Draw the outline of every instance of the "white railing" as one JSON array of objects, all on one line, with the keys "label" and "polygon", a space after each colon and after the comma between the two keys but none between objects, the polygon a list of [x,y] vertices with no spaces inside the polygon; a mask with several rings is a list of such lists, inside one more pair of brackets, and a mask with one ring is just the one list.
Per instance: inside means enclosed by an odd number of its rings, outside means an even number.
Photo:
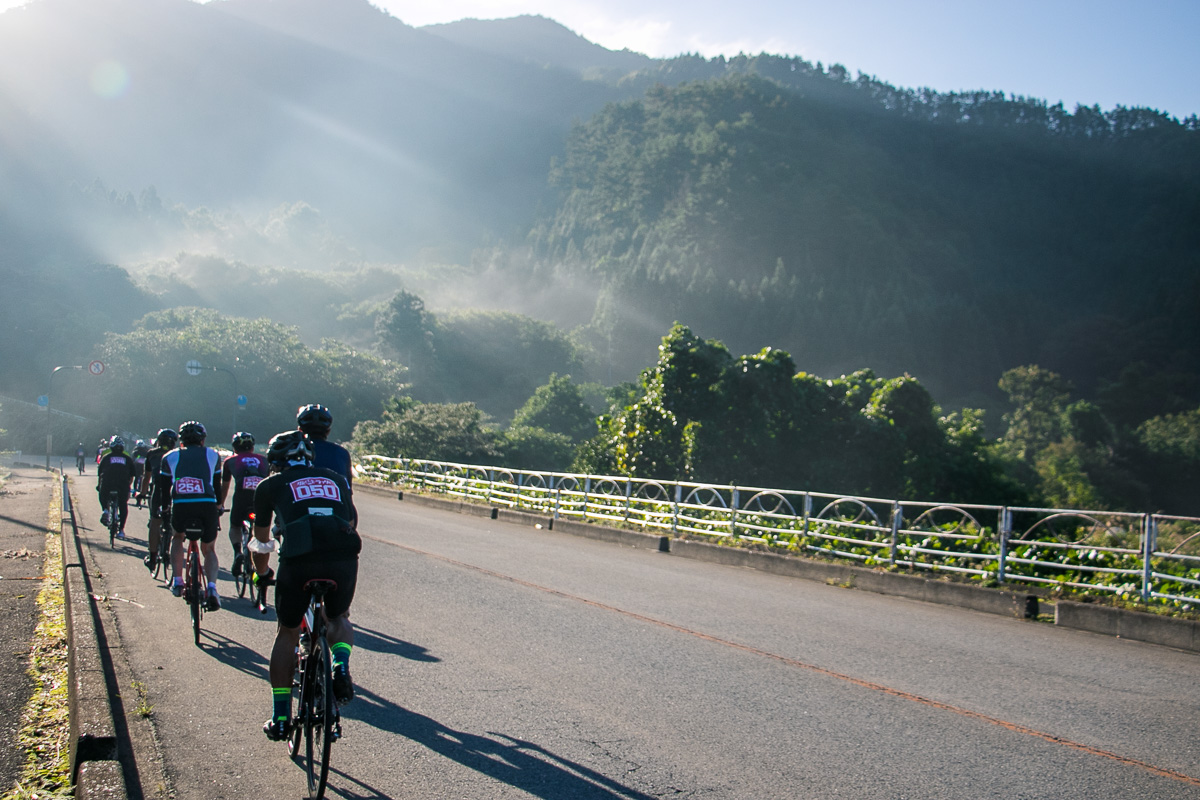
[{"label": "white railing", "polygon": [[982,581],[1013,582],[1104,593],[1190,608],[1200,607],[1200,518],[1133,513],[917,502],[776,489],[525,470],[367,455],[355,467],[362,478],[515,509],[723,541],[756,542],[784,551],[844,558],[870,565],[898,566],[920,571],[963,574]]}]

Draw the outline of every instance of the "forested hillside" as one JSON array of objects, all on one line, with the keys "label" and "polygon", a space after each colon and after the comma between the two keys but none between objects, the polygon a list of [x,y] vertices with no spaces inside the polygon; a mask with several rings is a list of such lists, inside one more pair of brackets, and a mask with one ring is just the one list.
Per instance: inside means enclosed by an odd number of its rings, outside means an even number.
[{"label": "forested hillside", "polygon": [[[642,475],[649,465],[710,480],[813,481],[828,489],[1126,504],[1186,505],[1200,381],[1200,126],[1137,107],[1067,109],[997,91],[939,94],[787,55],[659,59],[604,50],[543,17],[414,28],[362,0],[36,0],[0,15],[0,312],[0,394],[27,402],[52,389],[56,407],[89,418],[83,429],[170,425],[198,399],[229,406],[224,387],[189,393],[176,361],[190,352],[221,363],[253,394],[242,419],[267,428],[285,422],[296,397],[320,395],[338,404],[341,437],[363,421],[366,440],[515,464],[608,467]],[[679,341],[712,357],[712,379],[683,382],[722,405],[682,413],[655,371]],[[626,458],[643,412],[675,414],[662,460]],[[77,384],[50,371],[101,356],[112,361],[100,384]],[[789,461],[787,451],[848,437],[847,460]],[[26,419],[6,423],[8,445],[29,447],[42,433]],[[896,440],[898,397],[925,449]],[[139,380],[172,387],[147,413]],[[770,378],[769,398],[734,373]],[[951,473],[910,470],[936,456]],[[578,423],[607,409],[592,437]]]}]

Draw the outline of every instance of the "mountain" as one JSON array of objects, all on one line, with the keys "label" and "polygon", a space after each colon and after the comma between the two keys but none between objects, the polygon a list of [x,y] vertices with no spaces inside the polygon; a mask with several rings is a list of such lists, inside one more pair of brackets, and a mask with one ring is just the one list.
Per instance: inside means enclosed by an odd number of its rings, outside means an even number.
[{"label": "mountain", "polygon": [[519,62],[526,62],[554,69],[566,69],[586,77],[619,77],[654,66],[655,60],[645,55],[627,50],[613,51],[591,42],[558,23],[542,16],[523,15],[518,17],[496,20],[465,19],[456,22],[424,26],[420,29],[465,47]]},{"label": "mountain", "polygon": [[[282,204],[308,203],[370,259],[398,259],[432,246],[465,252],[483,236],[507,235],[529,224],[533,210],[545,197],[545,173],[573,118],[590,115],[612,96],[608,88],[562,71],[553,72],[464,47],[406,25],[362,0],[223,0],[202,5],[185,0],[38,0],[0,16],[0,98],[22,124],[6,125],[6,171],[34,163],[54,196],[63,197],[72,182],[85,187],[97,180],[121,194],[153,188],[170,202],[261,216]],[[99,228],[88,232],[99,253],[119,252]],[[23,206],[22,197],[4,197],[7,209]]]}]

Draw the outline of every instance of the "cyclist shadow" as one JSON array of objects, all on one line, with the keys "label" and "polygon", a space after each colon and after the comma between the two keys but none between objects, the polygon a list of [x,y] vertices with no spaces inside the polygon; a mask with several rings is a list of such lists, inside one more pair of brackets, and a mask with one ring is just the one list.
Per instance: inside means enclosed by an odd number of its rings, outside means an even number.
[{"label": "cyclist shadow", "polygon": [[413,661],[432,663],[438,663],[442,660],[430,654],[426,648],[396,637],[370,629],[354,625],[354,647],[388,655],[393,655]]},{"label": "cyclist shadow", "polygon": [[205,645],[202,649],[205,653],[219,661],[241,672],[256,678],[267,680],[269,676],[268,659],[258,652],[243,645],[239,642],[208,629],[202,629],[201,635]]},{"label": "cyclist shadow", "polygon": [[[384,731],[404,736],[436,753],[498,781],[537,797],[552,799],[568,797],[574,800],[654,800],[653,796],[624,785],[583,765],[557,755],[541,746],[496,732],[483,735],[454,730],[428,717],[408,710],[360,686],[355,686],[355,703],[343,709],[343,717],[360,721]],[[377,792],[365,795],[331,785],[341,796],[358,800],[374,799],[383,800],[386,796]],[[349,779],[363,788],[374,791],[372,787]]]}]

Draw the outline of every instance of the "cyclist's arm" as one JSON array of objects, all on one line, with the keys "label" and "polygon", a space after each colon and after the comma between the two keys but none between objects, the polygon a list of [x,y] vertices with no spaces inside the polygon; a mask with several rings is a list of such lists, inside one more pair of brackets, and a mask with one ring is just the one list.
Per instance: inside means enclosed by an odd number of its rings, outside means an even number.
[{"label": "cyclist's arm", "polygon": [[232,474],[226,465],[222,470],[222,474],[221,479],[217,493],[218,495],[218,506],[225,507],[225,501],[228,496],[230,485],[232,481]]}]

